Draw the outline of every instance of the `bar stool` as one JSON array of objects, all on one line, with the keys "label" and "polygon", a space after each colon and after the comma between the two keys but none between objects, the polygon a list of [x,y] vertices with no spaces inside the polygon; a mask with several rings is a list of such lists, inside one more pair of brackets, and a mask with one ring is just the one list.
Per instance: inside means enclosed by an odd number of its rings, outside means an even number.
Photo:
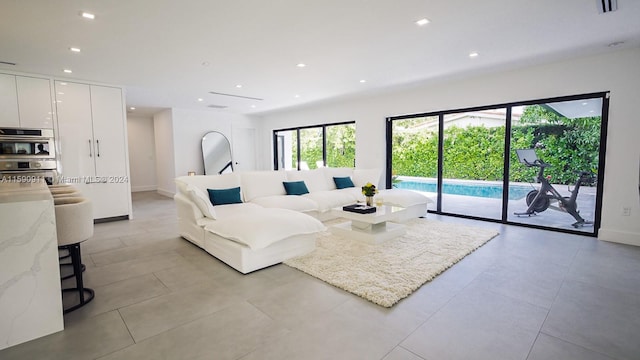
[{"label": "bar stool", "polygon": [[62,289],[63,292],[77,292],[79,296],[79,303],[63,310],[65,314],[75,310],[87,304],[94,298],[95,294],[94,290],[84,287],[82,269],[80,243],[88,239],[93,236],[93,219],[91,203],[89,199],[81,197],[63,197],[54,199],[58,244],[58,248],[68,250],[71,256],[71,263],[74,269],[74,274],[76,281],[76,287]]},{"label": "bar stool", "polygon": [[[82,196],[81,192],[75,187],[71,185],[65,184],[56,184],[54,185],[49,185],[48,187],[54,199],[62,197],[78,197]],[[66,259],[70,257],[70,253],[68,252],[63,255],[59,255],[59,260]],[[72,273],[67,275],[61,276],[61,280],[69,279],[75,275]],[[61,268],[65,266],[71,266],[71,263],[60,263]],[[85,271],[86,268],[84,264],[82,266],[82,271]]]},{"label": "bar stool", "polygon": [[75,187],[71,186],[54,186],[56,187],[50,186],[49,189],[53,197],[64,197],[81,196],[81,193]]}]

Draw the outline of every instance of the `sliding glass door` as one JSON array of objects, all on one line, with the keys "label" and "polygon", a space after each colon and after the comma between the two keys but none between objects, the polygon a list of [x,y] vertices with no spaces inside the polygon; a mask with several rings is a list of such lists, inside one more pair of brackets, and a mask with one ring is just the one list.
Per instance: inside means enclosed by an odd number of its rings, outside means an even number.
[{"label": "sliding glass door", "polygon": [[448,113],[443,116],[444,131],[442,155],[443,161],[443,186],[441,212],[486,218],[500,220],[502,215],[503,179],[504,147],[506,116],[506,107],[480,110]]},{"label": "sliding glass door", "polygon": [[608,102],[607,92],[558,98],[397,117],[387,119],[387,185],[424,193],[436,200],[435,209],[429,210],[438,213],[562,231],[597,235],[600,216]]},{"label": "sliding glass door", "polygon": [[510,222],[586,232],[593,232],[593,222],[597,214],[598,179],[600,174],[600,157],[603,110],[603,97],[592,97],[573,100],[543,103],[518,107],[514,109],[514,119],[511,134],[511,147],[510,180],[523,189],[518,197],[509,201],[507,214]]}]

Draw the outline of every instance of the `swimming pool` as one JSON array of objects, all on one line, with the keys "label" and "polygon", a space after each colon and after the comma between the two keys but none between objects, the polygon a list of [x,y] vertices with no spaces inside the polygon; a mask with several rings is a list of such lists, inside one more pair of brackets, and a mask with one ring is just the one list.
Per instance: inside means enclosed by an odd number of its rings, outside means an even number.
[{"label": "swimming pool", "polygon": [[[471,183],[459,183],[461,182],[450,183],[444,182],[442,190],[444,194],[462,195],[467,196],[502,199],[502,185],[489,183],[484,184],[475,182]],[[423,180],[421,181],[412,179],[410,180],[404,180],[394,185],[400,189],[404,189],[428,192],[437,192],[436,183],[432,180]],[[518,200],[524,198],[528,192],[532,190],[531,186],[525,185],[509,185],[509,200]]]}]

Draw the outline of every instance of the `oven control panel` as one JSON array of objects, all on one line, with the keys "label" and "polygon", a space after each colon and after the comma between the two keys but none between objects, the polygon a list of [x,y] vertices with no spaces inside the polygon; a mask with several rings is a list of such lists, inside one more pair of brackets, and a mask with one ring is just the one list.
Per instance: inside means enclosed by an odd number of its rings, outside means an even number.
[{"label": "oven control panel", "polygon": [[33,170],[38,170],[42,169],[51,170],[56,169],[56,161],[52,160],[38,160],[34,161],[0,161],[0,171]]}]

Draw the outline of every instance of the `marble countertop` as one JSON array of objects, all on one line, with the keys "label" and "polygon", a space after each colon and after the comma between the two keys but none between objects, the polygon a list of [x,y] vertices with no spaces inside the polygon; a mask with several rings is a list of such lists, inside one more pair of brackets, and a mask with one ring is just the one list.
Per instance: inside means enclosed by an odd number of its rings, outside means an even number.
[{"label": "marble countertop", "polygon": [[34,201],[45,200],[51,200],[52,197],[47,185],[45,182],[8,182],[4,183],[0,182],[0,204]]},{"label": "marble countertop", "polygon": [[0,350],[5,348],[62,330],[64,328],[58,255],[56,224],[53,198],[45,182],[0,182],[0,305]]}]

